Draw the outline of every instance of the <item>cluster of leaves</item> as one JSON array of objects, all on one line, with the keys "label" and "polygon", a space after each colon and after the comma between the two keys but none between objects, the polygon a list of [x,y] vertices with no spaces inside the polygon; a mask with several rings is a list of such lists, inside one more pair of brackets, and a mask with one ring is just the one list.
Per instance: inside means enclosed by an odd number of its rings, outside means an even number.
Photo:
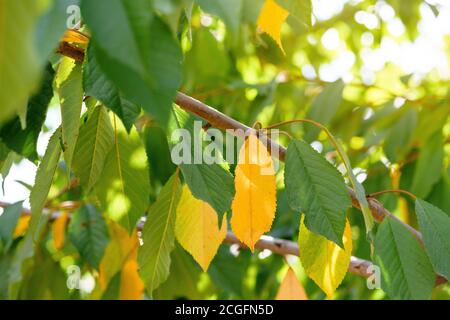
[{"label": "cluster of leaves", "polygon": [[[146,296],[156,298],[306,298],[306,291],[311,298],[374,298],[363,280],[347,274],[352,254],[373,260],[382,270],[381,288],[392,299],[431,298],[437,274],[450,279],[450,223],[448,162],[448,91],[432,79],[415,88],[409,78],[390,65],[380,72],[380,83],[369,85],[358,83],[307,81],[296,71],[303,64],[319,65],[329,59],[323,49],[308,43],[336,24],[347,37],[348,47],[358,49],[363,27],[340,19],[359,10],[369,10],[368,1],[346,6],[338,17],[311,25],[311,2],[307,0],[88,0],[22,1],[0,0],[0,11],[8,13],[0,26],[3,40],[0,44],[0,106],[0,166],[3,179],[14,161],[25,159],[40,164],[30,196],[31,213],[23,216],[22,202],[7,207],[0,217],[0,298],[48,298],[137,299]],[[303,117],[327,125],[337,138],[315,127],[303,126],[289,142],[282,172],[276,174],[271,156],[256,135],[248,135],[233,164],[183,164],[177,168],[170,160],[171,133],[179,127],[204,136],[209,132],[193,132],[196,118],[173,104],[179,88],[248,124],[257,121],[267,124]],[[268,258],[222,244],[229,229],[253,252],[260,237],[268,232],[274,236],[298,240],[301,265],[271,254]],[[404,225],[389,217],[375,228],[367,203],[365,189],[371,192],[390,188],[411,190],[416,196],[414,215],[410,215],[410,199],[385,194],[382,201],[405,221],[422,230],[424,247]],[[35,148],[50,106],[60,105],[61,124],[52,136],[41,160]],[[81,267],[80,274],[96,279],[94,290],[67,290],[65,271],[75,264]],[[395,0],[392,5],[406,21],[411,38],[415,36],[413,14],[421,2],[406,6]],[[81,29],[66,31],[67,6],[80,5],[83,21]],[[340,157],[364,215],[351,208],[352,203],[336,154]],[[83,53],[83,61],[53,53],[60,41]],[[366,169],[367,178],[363,187],[351,166]],[[407,97],[401,109],[395,106],[394,97]],[[320,143],[324,151],[322,156],[309,143]],[[297,278],[304,278],[304,289]]]}]

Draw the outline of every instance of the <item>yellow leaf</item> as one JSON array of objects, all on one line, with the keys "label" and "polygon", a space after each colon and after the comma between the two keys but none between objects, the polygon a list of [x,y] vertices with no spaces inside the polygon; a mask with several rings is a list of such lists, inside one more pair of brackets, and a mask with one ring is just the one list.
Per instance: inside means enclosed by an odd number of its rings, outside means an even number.
[{"label": "yellow leaf", "polygon": [[257,24],[259,28],[260,28],[274,39],[284,53],[281,41],[281,29],[283,24],[287,18],[289,14],[289,12],[280,6],[273,0],[266,0],[260,13]]},{"label": "yellow leaf", "polygon": [[28,216],[22,216],[20,217],[15,229],[15,231],[13,237],[15,239],[21,236],[25,233],[28,228],[31,217],[31,215],[26,215]]},{"label": "yellow leaf", "polygon": [[67,212],[63,212],[53,223],[52,228],[52,232],[54,244],[56,249],[60,249],[64,246],[65,238],[65,231],[67,223],[69,217]]},{"label": "yellow leaf", "polygon": [[235,184],[236,194],[232,204],[232,214],[231,223],[232,229],[241,242],[245,243],[253,252],[255,244],[264,233],[269,231],[275,216],[276,206],[276,182],[272,159],[266,148],[255,135],[250,135],[244,143],[240,151],[239,160],[235,173]]},{"label": "yellow leaf", "polygon": [[175,229],[176,238],[185,250],[187,250],[199,264],[205,272],[206,272],[219,247],[225,238],[227,231],[227,224],[226,215],[223,216],[222,224],[220,230],[218,224],[218,217],[216,211],[207,203],[201,200],[196,199],[192,194],[188,186],[186,184],[183,188],[182,195],[177,209]]},{"label": "yellow leaf", "polygon": [[82,33],[78,31],[74,30],[68,29],[64,34],[62,41],[67,42],[69,42],[81,44],[86,44],[89,42],[89,38]]},{"label": "yellow leaf", "polygon": [[309,300],[302,285],[294,272],[290,266],[281,284],[278,292],[275,300]]},{"label": "yellow leaf", "polygon": [[299,238],[300,259],[306,273],[327,295],[331,299],[335,291],[345,277],[350,261],[352,250],[352,239],[350,225],[347,221],[343,237],[343,241],[345,250],[341,248],[336,244],[328,240],[324,237],[313,233],[308,230],[304,224],[303,217],[301,223]]},{"label": "yellow leaf", "polygon": [[140,276],[138,271],[137,254],[137,247],[130,254],[123,267],[121,275],[120,296],[120,300],[142,300],[145,288],[144,284]]},{"label": "yellow leaf", "polygon": [[100,286],[104,291],[107,287],[109,282],[117,272],[121,270],[128,258],[139,246],[139,240],[136,231],[130,236],[127,230],[117,223],[113,221],[109,221],[109,227],[110,241],[105,251],[105,253],[101,261],[99,269],[99,282]]}]

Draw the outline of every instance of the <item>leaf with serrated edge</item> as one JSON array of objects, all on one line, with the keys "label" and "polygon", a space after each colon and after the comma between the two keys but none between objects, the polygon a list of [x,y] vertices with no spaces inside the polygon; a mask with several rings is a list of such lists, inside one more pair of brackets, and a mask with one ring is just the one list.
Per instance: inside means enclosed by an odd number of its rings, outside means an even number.
[{"label": "leaf with serrated edge", "polygon": [[61,147],[60,143],[61,135],[61,131],[59,128],[51,137],[44,156],[38,168],[34,185],[31,191],[30,198],[30,203],[32,215],[29,231],[33,234],[38,224],[43,211],[57,167],[61,154]]},{"label": "leaf with serrated edge", "polygon": [[108,154],[114,145],[114,132],[107,110],[102,106],[98,106],[93,112],[84,125],[80,128],[80,133],[74,154],[73,166],[75,173],[78,178],[81,185],[86,188],[86,192],[89,192],[99,179],[103,170]]},{"label": "leaf with serrated edge", "polygon": [[342,238],[344,232],[346,216],[346,211],[351,205],[351,201],[343,178],[339,171],[318,153],[306,142],[298,140],[293,140],[289,145],[286,157],[285,182],[290,206],[293,210],[304,213],[306,226],[313,232],[321,235],[343,247]]},{"label": "leaf with serrated edge", "polygon": [[55,80],[57,89],[59,96],[61,108],[62,127],[62,140],[64,151],[64,158],[69,169],[72,164],[73,155],[79,134],[80,120],[83,98],[82,75],[82,71],[81,64],[68,57],[63,57],[59,66]]},{"label": "leaf with serrated edge", "polygon": [[235,173],[235,184],[236,194],[232,204],[232,214],[231,223],[232,229],[238,238],[253,251],[255,244],[264,233],[269,231],[275,216],[276,206],[276,181],[274,168],[272,159],[266,148],[255,135],[250,135],[245,141],[240,151],[238,164]]},{"label": "leaf with serrated edge", "polygon": [[107,226],[102,216],[93,205],[87,205],[82,207],[72,215],[72,218],[70,223],[68,232],[70,240],[80,253],[80,254],[90,265],[98,270],[100,262],[104,254],[109,241]]},{"label": "leaf with serrated edge", "polygon": [[102,174],[95,188],[100,201],[109,218],[119,223],[123,226],[131,233],[135,227],[137,222],[145,213],[148,207],[150,188],[147,157],[145,148],[135,127],[131,128],[129,135],[121,121],[114,115],[112,115],[112,121],[115,134],[114,145],[104,166]]},{"label": "leaf with serrated edge", "polygon": [[139,269],[137,261],[137,248],[131,252],[125,262],[121,274],[120,300],[141,300],[144,295],[145,287],[143,282],[139,274]]},{"label": "leaf with serrated edge", "polygon": [[302,218],[299,235],[299,255],[301,262],[306,274],[327,294],[328,298],[332,298],[333,294],[344,278],[347,272],[350,261],[352,250],[352,236],[349,222],[347,221],[342,240],[344,249],[320,235],[311,232],[304,224],[304,216]]},{"label": "leaf with serrated edge", "polygon": [[221,221],[223,214],[230,209],[234,193],[233,178],[228,170],[216,164],[181,164],[180,167],[186,182],[196,198],[206,201],[216,210],[220,221]]},{"label": "leaf with serrated edge", "polygon": [[227,227],[226,215],[224,214],[220,230],[218,226],[218,219],[216,211],[207,203],[201,200],[195,199],[187,185],[183,187],[182,195],[177,210],[175,230],[176,237],[178,241],[194,258],[206,273],[210,263],[216,254],[220,245],[226,237]]},{"label": "leaf with serrated edge", "polygon": [[146,286],[146,288],[150,294],[161,284],[168,279],[171,261],[170,254],[173,250],[175,245],[175,230],[176,210],[181,194],[181,187],[179,177],[177,171],[166,184],[161,191],[156,201],[150,209],[142,233],[143,244],[138,251],[138,262],[141,276]]},{"label": "leaf with serrated edge", "polygon": [[399,222],[391,218],[386,218],[378,228],[374,243],[375,249],[375,262],[381,269],[381,288],[393,299],[429,299],[435,282],[435,275],[430,262],[424,250],[412,233]]}]

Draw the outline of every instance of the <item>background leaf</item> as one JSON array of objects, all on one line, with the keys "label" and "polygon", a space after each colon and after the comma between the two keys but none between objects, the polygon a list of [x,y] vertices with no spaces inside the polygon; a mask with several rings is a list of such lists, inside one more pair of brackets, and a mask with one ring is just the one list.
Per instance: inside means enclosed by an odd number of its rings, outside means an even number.
[{"label": "background leaf", "polygon": [[[26,118],[26,127],[22,128],[20,119],[18,117],[7,123],[0,129],[0,139],[12,150],[32,161],[36,161],[38,157],[36,149],[37,145],[37,141],[46,117],[47,112],[47,108],[53,96],[53,81],[55,73],[51,65],[47,65],[44,74],[40,91],[30,99],[27,107]],[[10,134],[14,131],[14,135]]]},{"label": "background leaf", "polygon": [[293,269],[289,267],[283,279],[276,297],[276,300],[309,300],[302,285],[298,279]]},{"label": "background leaf", "polygon": [[412,182],[411,191],[412,193],[421,198],[426,198],[431,191],[433,186],[438,182],[442,172],[442,168],[444,157],[443,140],[442,133],[440,132],[430,138],[422,148],[421,151],[421,155],[417,162],[414,173],[414,177]]},{"label": "background leaf", "polygon": [[37,90],[40,73],[40,64],[35,54],[34,39],[33,29],[37,20],[40,10],[37,2],[33,0],[15,1],[1,0],[0,7],[1,16],[0,21],[0,34],[2,34],[0,42],[0,85],[2,89],[0,92],[0,104],[2,108],[0,115],[0,124],[12,118],[18,110],[24,108],[27,104],[29,96]]},{"label": "background leaf", "polygon": [[94,268],[98,269],[108,243],[109,239],[106,223],[101,215],[93,205],[87,205],[82,207],[73,214],[69,227],[69,231],[68,232],[70,240],[78,250],[83,258]]},{"label": "background leaf", "polygon": [[34,234],[39,223],[52,183],[55,172],[61,156],[61,131],[59,128],[52,136],[48,144],[46,152],[38,168],[33,188],[30,195],[30,203],[32,215],[32,219],[30,223],[30,234]]},{"label": "background leaf", "polygon": [[87,53],[83,68],[83,82],[85,93],[88,96],[94,97],[103,103],[107,107],[111,109],[122,121],[127,130],[130,131],[141,111],[140,107],[132,103],[124,98],[112,81],[108,79],[101,69],[97,61],[93,51],[93,46],[88,46]]},{"label": "background leaf", "polygon": [[311,21],[312,7],[311,0],[276,0],[282,7],[289,11],[289,13],[301,22],[307,26],[311,26]]},{"label": "background leaf", "polygon": [[195,0],[200,6],[204,11],[217,16],[221,18],[227,26],[232,34],[237,35],[238,33],[241,16],[241,13],[243,0]]},{"label": "background leaf", "polygon": [[[331,122],[333,118],[336,114],[341,106],[343,99],[343,92],[345,85],[342,80],[338,80],[338,81],[328,84],[324,87],[322,91],[314,100],[305,118],[318,122],[323,125],[327,126]],[[317,138],[320,131],[321,130],[317,128],[308,124],[306,128],[304,137],[305,141],[310,142]]]},{"label": "background leaf", "polygon": [[1,245],[0,254],[6,252],[11,244],[13,239],[14,231],[21,215],[22,211],[23,202],[19,202],[5,208],[4,211],[0,217],[0,239]]},{"label": "background leaf", "polygon": [[62,139],[64,156],[67,166],[70,168],[72,164],[73,156],[79,133],[81,109],[82,109],[83,96],[82,79],[82,71],[81,64],[67,57],[63,57],[59,66],[56,77],[56,85],[60,100],[62,124],[61,123],[62,133]]},{"label": "background leaf", "polygon": [[289,15],[288,11],[276,3],[275,0],[265,0],[264,6],[262,8],[260,15],[258,19],[258,27],[271,36],[273,40],[277,43],[281,50],[284,52],[281,39],[281,29],[283,24]]}]

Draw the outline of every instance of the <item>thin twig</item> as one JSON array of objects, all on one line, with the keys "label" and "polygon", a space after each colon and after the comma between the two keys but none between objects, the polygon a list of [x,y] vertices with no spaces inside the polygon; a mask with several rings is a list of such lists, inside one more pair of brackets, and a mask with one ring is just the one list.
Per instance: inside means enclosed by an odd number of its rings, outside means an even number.
[{"label": "thin twig", "polygon": [[403,194],[409,196],[411,199],[416,200],[417,198],[414,194],[408,191],[399,189],[388,189],[390,190],[385,190],[372,193],[368,194],[367,197],[375,197],[390,193],[394,193]]}]

